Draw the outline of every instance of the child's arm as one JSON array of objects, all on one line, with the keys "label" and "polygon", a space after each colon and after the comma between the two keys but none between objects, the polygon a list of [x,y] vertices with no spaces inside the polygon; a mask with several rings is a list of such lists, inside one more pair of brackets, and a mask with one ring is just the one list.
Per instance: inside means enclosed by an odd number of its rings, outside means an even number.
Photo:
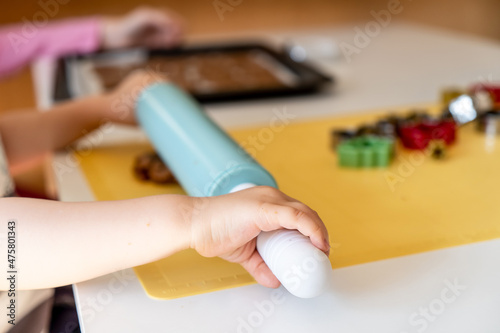
[{"label": "child's arm", "polygon": [[37,58],[47,56],[57,57],[72,53],[87,53],[95,51],[99,48],[100,44],[101,26],[101,19],[97,18],[92,18],[78,19],[59,21],[47,24],[42,27],[35,26],[33,22],[26,21],[22,24],[7,26],[0,29],[0,77],[2,77],[15,72]]},{"label": "child's arm", "polygon": [[69,54],[94,52],[100,48],[111,49],[139,46],[154,48],[165,48],[174,46],[182,41],[183,33],[183,21],[176,13],[165,10],[146,7],[141,7],[121,17],[96,17],[55,21],[39,26],[35,23],[27,21],[21,24],[7,26],[0,29],[0,77],[13,73],[29,63],[36,58],[48,56],[57,58]]},{"label": "child's arm", "polygon": [[113,111],[111,105],[112,101],[109,95],[101,95],[64,103],[56,106],[48,112],[38,112],[34,110],[16,111],[4,114],[0,118],[0,133],[10,167],[14,169],[22,164],[41,157],[45,154],[54,150],[62,148],[108,121],[127,123],[133,123],[133,117],[126,116],[123,120],[119,118],[123,114],[117,110]]},{"label": "child's arm", "polygon": [[134,108],[136,97],[145,86],[162,79],[154,74],[142,71],[138,71],[129,76],[116,90],[108,94],[90,97],[67,102],[57,105],[47,112],[36,112],[36,110],[16,111],[0,115],[0,134],[11,170],[15,170],[23,165],[37,159],[54,150],[62,148],[107,122],[127,124],[135,124]]},{"label": "child's arm", "polygon": [[[325,252],[329,250],[327,231],[317,214],[305,205],[292,199],[275,189],[267,187],[258,187],[219,197],[199,198],[177,195],[167,195],[113,202],[67,203],[17,198],[0,198],[0,233],[4,235],[8,232],[8,220],[16,220],[18,289],[48,288],[78,282],[122,269],[147,263],[172,254],[183,249],[192,248],[205,256],[220,256],[229,261],[240,263],[260,283],[269,287],[278,287],[279,283],[255,249],[255,239],[261,230],[268,231],[282,228],[295,229],[310,237],[313,244]],[[3,239],[0,252],[5,254],[5,268],[7,263],[7,248]],[[0,279],[0,290],[8,289],[6,279]]]}]

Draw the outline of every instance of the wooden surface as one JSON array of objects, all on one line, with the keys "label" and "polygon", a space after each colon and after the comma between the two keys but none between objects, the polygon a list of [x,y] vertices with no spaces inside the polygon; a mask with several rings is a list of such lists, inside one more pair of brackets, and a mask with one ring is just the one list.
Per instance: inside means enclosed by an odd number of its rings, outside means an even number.
[{"label": "wooden surface", "polygon": [[[307,1],[295,0],[232,0],[233,5],[239,3],[226,13],[222,22],[214,7],[214,0],[192,0],[188,1],[170,0],[110,0],[106,1],[94,0],[79,1],[73,0],[64,5],[58,5],[52,18],[56,19],[80,15],[110,14],[121,14],[139,5],[165,6],[174,9],[184,16],[188,22],[192,33],[209,33],[233,30],[264,30],[272,28],[297,28],[314,25],[338,24],[372,19],[370,10],[379,11],[388,7],[388,0],[358,0],[354,1],[344,0],[311,0]],[[412,19],[420,22],[500,39],[500,22],[496,19],[500,8],[500,2],[493,0],[444,0],[440,1],[424,0],[415,1],[401,0],[404,10],[399,16]],[[20,0],[14,5],[4,5],[0,14],[0,24],[22,21],[24,17],[30,20],[39,12],[44,10],[40,3],[56,2],[51,0],[34,1]],[[219,0],[229,5],[229,0]]]},{"label": "wooden surface", "polygon": [[32,86],[31,73],[28,67],[16,75],[2,79],[0,79],[0,112],[2,112],[22,108],[31,108],[35,106],[35,98]]}]

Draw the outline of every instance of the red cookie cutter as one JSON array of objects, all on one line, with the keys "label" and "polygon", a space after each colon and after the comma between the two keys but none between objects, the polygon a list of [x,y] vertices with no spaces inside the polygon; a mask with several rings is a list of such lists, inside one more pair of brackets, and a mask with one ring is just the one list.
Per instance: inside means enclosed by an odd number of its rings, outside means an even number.
[{"label": "red cookie cutter", "polygon": [[432,140],[443,140],[448,145],[452,144],[456,138],[456,125],[454,121],[450,120],[438,120],[432,121],[427,120],[419,123],[402,124],[398,129],[398,134],[404,146],[409,149],[425,149]]}]

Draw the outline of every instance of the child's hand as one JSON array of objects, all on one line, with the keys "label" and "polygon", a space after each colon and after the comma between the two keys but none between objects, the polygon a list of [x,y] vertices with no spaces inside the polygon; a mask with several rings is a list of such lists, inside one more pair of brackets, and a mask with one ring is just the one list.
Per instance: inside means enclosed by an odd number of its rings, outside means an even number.
[{"label": "child's hand", "polygon": [[148,7],[139,7],[122,17],[105,19],[102,30],[102,47],[105,49],[113,49],[140,46],[151,48],[169,48],[177,45],[182,41],[184,28],[183,27],[183,21],[179,15],[166,9],[160,9]]},{"label": "child's hand", "polygon": [[256,237],[262,231],[270,231],[278,229],[296,229],[310,238],[313,244],[327,254],[330,249],[327,230],[317,213],[302,203],[291,198],[274,188],[261,186],[222,196],[206,198],[191,198],[193,206],[186,218],[191,221],[191,241],[190,246],[203,256],[209,257],[218,256],[231,262],[239,263],[262,285],[275,288],[281,284],[267,266],[257,251],[256,246]]},{"label": "child's hand", "polygon": [[132,125],[136,124],[135,113],[135,108],[137,99],[142,91],[149,86],[158,82],[166,82],[169,80],[164,76],[151,71],[143,70],[137,70],[128,75],[127,77],[118,87],[104,97],[107,101],[105,110],[104,118],[109,121],[116,123],[128,124]]}]

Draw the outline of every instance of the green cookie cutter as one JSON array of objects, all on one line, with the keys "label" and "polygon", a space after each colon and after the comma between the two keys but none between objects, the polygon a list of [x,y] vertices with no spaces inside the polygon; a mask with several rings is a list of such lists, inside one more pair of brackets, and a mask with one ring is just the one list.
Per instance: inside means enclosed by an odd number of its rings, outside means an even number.
[{"label": "green cookie cutter", "polygon": [[387,167],[389,164],[394,154],[394,140],[388,138],[373,136],[361,136],[341,142],[337,148],[339,165],[343,167],[360,168]]}]

